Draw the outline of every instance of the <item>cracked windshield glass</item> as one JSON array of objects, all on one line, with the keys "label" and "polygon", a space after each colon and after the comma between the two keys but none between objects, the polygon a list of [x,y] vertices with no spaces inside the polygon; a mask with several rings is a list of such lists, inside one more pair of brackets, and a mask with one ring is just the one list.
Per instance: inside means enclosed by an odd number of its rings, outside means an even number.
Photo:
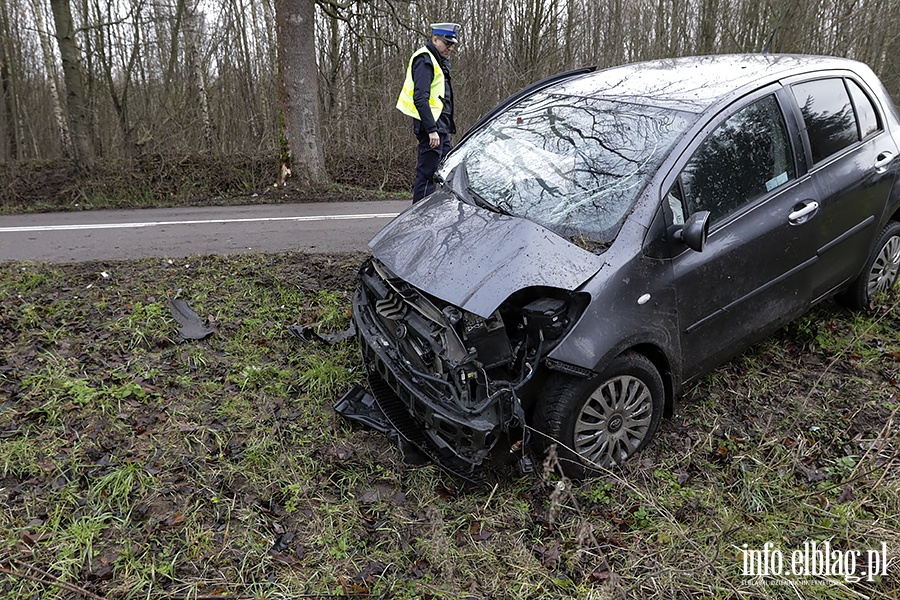
[{"label": "cracked windshield glass", "polygon": [[508,214],[527,218],[565,237],[583,237],[598,242],[609,242],[614,238],[623,218],[675,140],[692,123],[693,115],[656,107],[579,97],[539,94],[511,108],[469,139],[447,158],[441,173],[454,190],[483,206]]}]

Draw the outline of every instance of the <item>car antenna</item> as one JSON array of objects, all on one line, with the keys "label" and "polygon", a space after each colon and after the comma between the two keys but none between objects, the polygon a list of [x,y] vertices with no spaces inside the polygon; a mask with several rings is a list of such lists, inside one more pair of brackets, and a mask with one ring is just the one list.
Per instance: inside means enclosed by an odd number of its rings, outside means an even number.
[{"label": "car antenna", "polygon": [[761,54],[765,55],[769,54],[770,48],[775,34],[778,28],[776,27],[772,32],[763,48]]}]

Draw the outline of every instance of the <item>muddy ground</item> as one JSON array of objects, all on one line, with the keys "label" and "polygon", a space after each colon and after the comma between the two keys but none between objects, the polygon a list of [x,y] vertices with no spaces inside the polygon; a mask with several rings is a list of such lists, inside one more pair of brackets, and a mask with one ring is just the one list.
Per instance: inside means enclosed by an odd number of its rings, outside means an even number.
[{"label": "muddy ground", "polygon": [[[349,322],[349,294],[362,256],[285,254],[52,265],[0,264],[0,532],[0,598],[72,598],[82,591],[101,598],[294,598],[300,594],[341,596],[517,598],[524,597],[692,597],[723,589],[748,598],[792,597],[794,587],[762,587],[741,573],[740,544],[760,547],[768,540],[792,549],[809,540],[829,539],[845,548],[869,548],[885,541],[895,553],[898,540],[897,393],[900,377],[899,323],[891,297],[871,313],[857,315],[829,302],[690,387],[652,445],[635,460],[595,481],[561,483],[550,462],[527,478],[498,472],[489,487],[472,487],[431,467],[411,467],[383,436],[346,424],[330,408],[340,394],[362,378],[356,342],[330,347],[303,344],[286,333],[289,323],[314,324],[324,332],[341,330]],[[215,333],[203,341],[182,340],[166,302],[176,296],[186,301]],[[895,570],[889,578],[860,582],[829,597],[890,597],[899,590]]]}]

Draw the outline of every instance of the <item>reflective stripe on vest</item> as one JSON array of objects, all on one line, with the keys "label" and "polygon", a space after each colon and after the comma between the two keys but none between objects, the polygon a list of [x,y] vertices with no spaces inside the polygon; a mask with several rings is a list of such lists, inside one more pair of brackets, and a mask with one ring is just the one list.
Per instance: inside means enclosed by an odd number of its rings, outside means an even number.
[{"label": "reflective stripe on vest", "polygon": [[[420,116],[413,99],[414,89],[414,83],[412,73],[412,66],[414,59],[418,56],[429,52],[428,47],[422,47],[413,54],[408,64],[405,81],[396,104],[396,108],[405,114],[419,120]],[[431,56],[431,60],[434,70],[434,76],[431,84],[429,100],[429,104],[433,116],[436,122],[443,108],[443,103],[441,99],[445,93],[445,78],[438,62]]]}]

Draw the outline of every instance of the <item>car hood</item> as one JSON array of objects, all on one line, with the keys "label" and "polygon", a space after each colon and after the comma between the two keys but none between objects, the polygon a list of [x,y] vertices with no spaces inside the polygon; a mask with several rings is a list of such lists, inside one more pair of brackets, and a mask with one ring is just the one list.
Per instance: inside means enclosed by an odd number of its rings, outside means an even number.
[{"label": "car hood", "polygon": [[604,262],[602,258],[575,245],[527,219],[504,215],[461,202],[449,194],[438,193],[404,211],[372,239],[369,245],[374,255],[397,276],[427,293],[480,316],[487,317],[515,291],[532,286],[548,286],[572,290],[580,286],[600,269]]}]

